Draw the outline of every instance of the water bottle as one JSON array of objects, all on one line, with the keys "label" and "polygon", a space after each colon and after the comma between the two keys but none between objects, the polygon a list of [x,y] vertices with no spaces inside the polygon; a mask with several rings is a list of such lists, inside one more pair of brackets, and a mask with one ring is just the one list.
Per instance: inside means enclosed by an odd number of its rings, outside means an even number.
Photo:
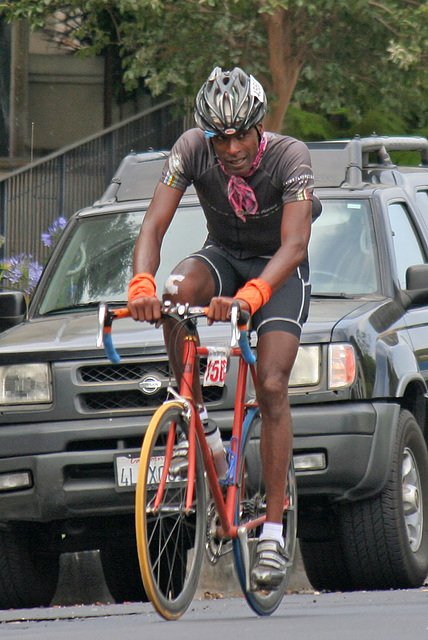
[{"label": "water bottle", "polygon": [[207,442],[212,454],[215,467],[219,478],[225,478],[228,470],[228,466],[227,457],[221,437],[220,431],[217,425],[211,420],[203,421],[203,426]]}]

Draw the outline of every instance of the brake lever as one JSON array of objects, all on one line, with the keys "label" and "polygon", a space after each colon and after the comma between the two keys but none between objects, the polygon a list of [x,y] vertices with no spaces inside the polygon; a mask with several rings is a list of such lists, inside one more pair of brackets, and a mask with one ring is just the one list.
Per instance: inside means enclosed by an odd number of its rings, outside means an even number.
[{"label": "brake lever", "polygon": [[103,337],[105,322],[107,317],[108,309],[106,303],[100,303],[98,309],[98,322],[97,333],[96,344],[97,348],[103,347]]},{"label": "brake lever", "polygon": [[240,308],[238,303],[234,303],[231,308],[230,323],[231,321],[231,347],[233,348],[238,347],[239,343],[240,335],[240,330],[238,326],[238,322],[240,314]]}]

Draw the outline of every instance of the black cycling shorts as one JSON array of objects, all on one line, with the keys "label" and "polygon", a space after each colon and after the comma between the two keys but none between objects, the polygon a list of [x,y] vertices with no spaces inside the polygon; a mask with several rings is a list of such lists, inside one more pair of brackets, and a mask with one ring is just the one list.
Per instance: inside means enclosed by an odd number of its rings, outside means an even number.
[{"label": "black cycling shorts", "polygon": [[[295,271],[281,288],[273,294],[269,301],[256,312],[252,319],[252,328],[257,331],[258,336],[271,331],[283,331],[293,334],[300,340],[302,325],[307,319],[310,297],[309,270],[306,259]],[[270,258],[266,257],[257,257],[242,259],[238,259],[217,245],[207,244],[200,250],[187,257],[203,261],[209,268],[215,281],[215,296],[232,296],[251,279],[259,277]]]}]

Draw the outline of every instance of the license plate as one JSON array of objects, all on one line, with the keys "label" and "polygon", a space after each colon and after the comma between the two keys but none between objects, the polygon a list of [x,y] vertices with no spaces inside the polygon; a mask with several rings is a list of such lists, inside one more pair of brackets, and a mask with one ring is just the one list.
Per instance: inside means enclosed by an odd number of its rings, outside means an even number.
[{"label": "license plate", "polygon": [[[139,453],[135,454],[118,454],[115,458],[116,488],[123,490],[130,490],[135,487],[138,479],[139,467]],[[164,456],[160,455],[158,456],[153,456],[150,461],[148,476],[148,484],[158,485],[160,481],[164,466]],[[170,482],[173,479],[169,478]]]},{"label": "license plate", "polygon": [[120,454],[115,457],[115,464],[116,486],[120,489],[132,489],[137,483],[139,467],[139,452],[136,454]]}]

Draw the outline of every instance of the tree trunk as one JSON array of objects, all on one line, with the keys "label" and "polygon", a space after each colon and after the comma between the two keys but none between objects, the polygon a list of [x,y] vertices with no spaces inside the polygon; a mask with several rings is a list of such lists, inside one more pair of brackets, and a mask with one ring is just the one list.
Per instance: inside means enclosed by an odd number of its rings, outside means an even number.
[{"label": "tree trunk", "polygon": [[303,52],[293,53],[293,46],[292,16],[291,12],[278,7],[272,15],[264,14],[268,34],[269,46],[269,59],[268,64],[272,80],[272,89],[276,99],[274,103],[270,108],[265,120],[266,129],[276,132],[281,132],[284,118],[304,62]]}]

